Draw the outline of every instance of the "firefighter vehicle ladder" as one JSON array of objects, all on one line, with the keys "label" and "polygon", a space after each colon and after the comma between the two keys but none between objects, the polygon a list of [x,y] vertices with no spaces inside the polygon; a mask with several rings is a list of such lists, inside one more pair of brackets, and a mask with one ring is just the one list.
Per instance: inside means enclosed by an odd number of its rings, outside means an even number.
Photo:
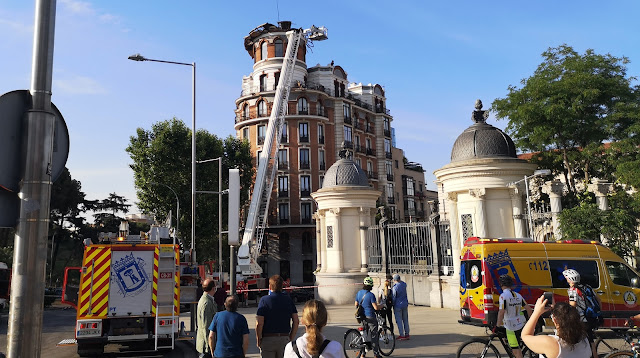
[{"label": "firefighter vehicle ladder", "polygon": [[[175,346],[175,331],[178,326],[177,317],[175,313],[177,309],[174,294],[176,275],[178,271],[175,252],[176,242],[176,234],[171,234],[172,240],[172,245],[169,250],[168,246],[161,246],[162,239],[162,235],[157,235],[158,263],[158,269],[157,296],[154,302],[155,308],[155,329],[154,340],[155,350],[162,349],[169,349],[173,350]],[[159,346],[159,342],[160,330],[169,334],[171,345]]]},{"label": "firefighter vehicle ladder", "polygon": [[[257,258],[261,249],[265,230],[268,223],[268,211],[274,180],[277,173],[277,151],[280,147],[281,135],[288,102],[298,49],[302,39],[319,41],[327,39],[327,29],[322,27],[313,26],[309,29],[294,29],[287,32],[288,43],[281,71],[281,77],[276,90],[273,106],[269,119],[262,150],[260,154],[255,182],[241,245],[238,251],[238,264],[243,275],[251,275],[263,273],[257,262]],[[256,238],[253,244],[254,234]]]}]

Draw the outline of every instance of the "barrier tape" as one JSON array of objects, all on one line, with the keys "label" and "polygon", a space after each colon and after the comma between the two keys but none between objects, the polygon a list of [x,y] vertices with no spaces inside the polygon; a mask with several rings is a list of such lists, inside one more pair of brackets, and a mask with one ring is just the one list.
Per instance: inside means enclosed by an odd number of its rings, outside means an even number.
[{"label": "barrier tape", "polygon": [[[349,283],[351,284],[321,285],[299,286],[295,286],[283,287],[283,291],[292,291],[298,289],[314,288],[321,287],[340,287],[358,285],[362,285],[362,283]],[[267,291],[270,289],[268,288],[248,289],[244,289],[238,288],[236,290],[237,293],[245,293],[252,292]]]}]

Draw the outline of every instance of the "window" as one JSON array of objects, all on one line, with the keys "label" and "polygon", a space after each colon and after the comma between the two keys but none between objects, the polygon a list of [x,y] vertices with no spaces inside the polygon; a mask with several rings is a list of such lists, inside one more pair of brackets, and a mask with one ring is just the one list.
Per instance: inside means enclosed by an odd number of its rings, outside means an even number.
[{"label": "window", "polygon": [[305,202],[301,204],[301,223],[304,224],[309,224],[311,223],[312,215],[312,204],[308,202]]},{"label": "window", "polygon": [[300,183],[301,197],[309,197],[310,195],[310,176],[308,175],[302,175],[300,178]]},{"label": "window", "polygon": [[318,138],[319,144],[324,144],[324,126],[320,124],[318,126]]},{"label": "window", "polygon": [[354,138],[355,142],[354,143],[354,147],[356,151],[360,151],[361,150],[360,143],[360,136],[355,135]]},{"label": "window", "polygon": [[278,169],[284,170],[288,169],[288,153],[287,149],[279,149],[278,152]]},{"label": "window", "polygon": [[392,176],[393,174],[393,167],[391,161],[386,161],[385,164],[386,172],[387,176]]},{"label": "window", "polygon": [[258,102],[257,110],[258,116],[259,117],[265,116],[267,111],[266,106],[266,102],[263,100],[262,100]]},{"label": "window", "polygon": [[246,104],[243,108],[243,119],[249,119],[249,110],[250,108],[248,104]]},{"label": "window", "polygon": [[312,234],[311,233],[307,231],[302,234],[302,253],[305,254],[313,254],[314,249],[313,246]]},{"label": "window", "polygon": [[301,148],[299,152],[300,157],[299,159],[299,163],[300,169],[310,169],[310,153],[308,148]]},{"label": "window", "polygon": [[319,163],[319,168],[320,170],[324,170],[326,169],[325,156],[325,151],[323,150],[319,150],[319,155],[318,159]]},{"label": "window", "polygon": [[288,224],[289,222],[289,208],[287,203],[280,203],[278,207],[278,212],[280,224]]},{"label": "window", "polygon": [[[563,271],[570,268],[579,272],[581,277],[581,282],[589,285],[595,289],[600,287],[598,270],[598,266],[595,260],[549,260],[549,268],[545,267],[546,262],[542,262],[543,267],[537,269],[549,270],[551,275],[553,288],[567,288],[570,286],[562,274]],[[607,261],[607,269],[609,263]]]},{"label": "window", "polygon": [[348,144],[352,144],[352,128],[349,126],[344,125],[344,141]]},{"label": "window", "polygon": [[319,176],[319,188],[322,188],[324,179],[324,176],[320,175],[322,176]]},{"label": "window", "polygon": [[371,140],[370,138],[366,138],[365,144],[366,142],[366,148],[367,150],[371,150],[372,149],[371,144]]},{"label": "window", "polygon": [[325,110],[323,105],[321,101],[319,100],[318,99],[317,108],[317,114],[320,116],[324,116],[325,114],[324,115]]},{"label": "window", "polygon": [[280,263],[280,275],[284,281],[290,278],[290,262],[287,260],[281,260]]},{"label": "window", "polygon": [[313,264],[312,260],[303,260],[303,282],[308,283],[313,283],[314,281]]},{"label": "window", "polygon": [[466,261],[461,262],[460,272],[462,273],[460,285],[464,288],[471,289],[475,289],[481,286],[483,281],[482,276],[478,273],[482,273],[482,262],[479,260],[470,260]]},{"label": "window", "polygon": [[612,282],[617,285],[625,286],[629,287],[638,288],[639,284],[640,284],[638,276],[626,265],[624,263],[612,261],[606,261],[607,271],[610,277]]},{"label": "window", "polygon": [[248,127],[244,127],[242,132],[243,134],[243,139],[249,140],[249,129]]},{"label": "window", "polygon": [[345,120],[347,119],[351,119],[351,109],[349,104],[343,104],[343,113]]},{"label": "window", "polygon": [[304,115],[308,114],[308,103],[306,98],[302,97],[298,99],[298,114],[304,114]]},{"label": "window", "polygon": [[276,72],[274,75],[274,90],[278,88],[277,87],[279,82],[280,75],[280,72]]},{"label": "window", "polygon": [[265,137],[266,126],[264,125],[259,125],[257,129],[257,139],[258,145],[262,145],[264,143]]},{"label": "window", "polygon": [[281,254],[285,254],[290,252],[290,242],[289,235],[287,232],[283,232],[279,234],[278,239],[279,253]]},{"label": "window", "polygon": [[288,141],[288,129],[286,121],[285,123],[283,123],[281,130],[281,143],[287,143]]},{"label": "window", "polygon": [[390,131],[390,123],[389,118],[384,118],[383,123],[383,129],[386,131]]},{"label": "window", "polygon": [[404,202],[405,216],[415,216],[416,214],[415,203],[415,199],[413,198],[406,198]]},{"label": "window", "polygon": [[257,151],[256,160],[256,168],[259,164],[260,158],[261,152],[262,151]]},{"label": "window", "polygon": [[356,159],[355,161],[358,166],[358,167],[362,168],[361,162],[360,158],[356,158]]},{"label": "window", "polygon": [[287,176],[279,176],[278,179],[278,193],[279,197],[288,197],[288,191],[289,187],[288,178]]},{"label": "window", "polygon": [[266,91],[267,89],[267,75],[265,74],[261,75],[260,74],[259,81],[260,91]]},{"label": "window", "polygon": [[388,158],[391,154],[391,143],[390,139],[386,138],[384,140],[384,144],[385,152],[387,155]]},{"label": "window", "polygon": [[398,169],[399,167],[399,161],[397,160],[395,160],[395,168]]},{"label": "window", "polygon": [[392,183],[388,183],[386,188],[387,194],[388,203],[392,204],[395,203],[394,190],[394,184]]},{"label": "window", "polygon": [[309,142],[309,132],[308,123],[304,122],[300,122],[302,123],[299,123],[299,142]]},{"label": "window", "polygon": [[406,177],[405,182],[406,187],[405,191],[405,195],[410,196],[414,196],[415,194],[415,190],[414,188],[415,182],[414,182],[412,177]]},{"label": "window", "polygon": [[263,41],[261,45],[261,58],[262,60],[266,60],[268,56],[268,49],[267,51],[268,46],[266,41]]},{"label": "window", "polygon": [[474,236],[473,231],[473,224],[472,215],[470,214],[462,214],[461,217],[462,235],[464,240],[468,239],[470,237]]},{"label": "window", "polygon": [[277,39],[274,41],[275,47],[275,57],[282,57],[284,56],[283,49],[283,41],[279,39]]}]

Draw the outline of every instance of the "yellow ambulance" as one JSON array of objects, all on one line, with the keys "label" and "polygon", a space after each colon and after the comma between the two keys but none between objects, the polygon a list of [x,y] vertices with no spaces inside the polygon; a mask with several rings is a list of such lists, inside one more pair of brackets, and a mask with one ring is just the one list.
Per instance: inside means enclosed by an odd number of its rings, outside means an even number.
[{"label": "yellow ambulance", "polygon": [[533,306],[538,298],[545,292],[553,292],[555,302],[568,301],[567,290],[568,284],[561,272],[571,267],[580,273],[582,283],[589,284],[600,298],[604,323],[602,328],[623,328],[628,317],[640,313],[638,298],[640,294],[640,275],[620,257],[598,242],[577,240],[550,242],[534,242],[528,239],[495,239],[473,237],[468,239],[461,251],[460,284],[460,303],[461,323],[483,326],[495,325],[497,318],[499,296],[502,292],[498,282],[499,275],[510,274],[514,280],[514,290],[522,295],[529,305]]}]

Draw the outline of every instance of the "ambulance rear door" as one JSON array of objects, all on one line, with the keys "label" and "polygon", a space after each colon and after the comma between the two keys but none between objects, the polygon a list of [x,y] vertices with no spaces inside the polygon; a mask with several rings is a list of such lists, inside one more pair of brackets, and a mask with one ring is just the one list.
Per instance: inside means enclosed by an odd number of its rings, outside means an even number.
[{"label": "ambulance rear door", "polygon": [[138,316],[149,315],[151,312],[154,263],[154,246],[150,246],[125,247],[113,248],[112,255],[110,294],[109,297],[109,316]]}]

